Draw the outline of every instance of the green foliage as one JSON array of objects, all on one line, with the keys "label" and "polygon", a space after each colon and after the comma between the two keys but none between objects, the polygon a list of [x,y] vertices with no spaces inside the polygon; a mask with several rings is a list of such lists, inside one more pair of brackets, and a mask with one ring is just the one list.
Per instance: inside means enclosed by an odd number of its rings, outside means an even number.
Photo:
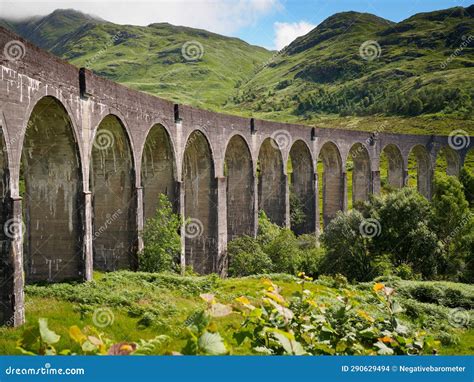
[{"label": "green foliage", "polygon": [[40,318],[37,326],[28,327],[24,332],[22,337],[17,343],[17,349],[26,355],[114,355],[142,355],[152,353],[156,347],[169,340],[169,336],[161,335],[149,340],[145,340],[141,339],[138,343],[132,342],[125,342],[115,343],[102,333],[98,332],[96,328],[88,326],[81,330],[78,326],[74,325],[69,328],[69,336],[73,344],[72,348],[61,347],[60,341],[61,336],[56,333],[48,327],[48,320],[44,318]]},{"label": "green foliage", "polygon": [[[4,22],[7,26],[34,43],[79,67],[84,66],[103,76],[135,89],[147,92],[173,101],[214,110],[286,122],[316,122],[322,126],[337,127],[350,124],[351,128],[372,131],[380,126],[383,116],[385,130],[426,134],[451,132],[453,124],[467,131],[472,131],[473,93],[469,86],[472,61],[472,49],[465,48],[460,56],[450,56],[463,42],[460,36],[466,34],[471,22],[470,9],[458,8],[417,15],[396,25],[373,15],[348,12],[334,14],[309,33],[296,40],[277,55],[263,48],[250,45],[240,40],[196,29],[157,23],[146,26],[118,25],[70,10],[59,10],[50,15],[34,20]],[[377,40],[382,48],[381,56],[367,63],[359,54],[361,41]],[[181,52],[184,42],[197,41],[202,45],[203,56],[194,61],[186,61]],[[439,12],[445,12],[442,23],[437,22]]]},{"label": "green foliage", "polygon": [[177,270],[181,251],[181,240],[178,233],[181,223],[180,217],[173,213],[172,206],[166,195],[161,194],[159,201],[159,208],[157,209],[156,216],[147,220],[143,233],[144,249],[139,255],[139,269],[143,271],[152,272],[168,271]]},{"label": "green foliage", "polygon": [[298,233],[302,231],[302,227],[304,227],[306,223],[307,218],[304,210],[302,201],[299,198],[294,192],[290,192],[290,225],[293,231]]},{"label": "green foliage", "polygon": [[463,186],[464,194],[465,192],[465,197],[468,202],[470,206],[470,208],[474,208],[474,175],[465,167],[463,167],[460,172],[460,174],[459,179]]},{"label": "green foliage", "polygon": [[420,273],[425,277],[431,277],[437,274],[441,250],[436,234],[431,227],[433,215],[430,204],[426,199],[411,188],[403,188],[387,195],[370,209],[370,214],[380,223],[380,234],[374,239],[374,255],[389,254],[394,265],[409,264],[415,273]]},{"label": "green foliage", "polygon": [[264,211],[260,209],[258,220],[258,234],[257,238],[259,243],[263,246],[269,243],[275,239],[280,233],[281,227],[271,222]]},{"label": "green foliage", "polygon": [[293,232],[289,229],[281,229],[278,235],[270,242],[264,246],[264,252],[268,254],[273,264],[273,272],[295,274],[300,270],[299,268],[301,260],[301,252],[298,247],[298,240]]},{"label": "green foliage", "polygon": [[[184,350],[194,334],[194,354],[207,354],[223,348],[219,344],[223,343],[228,354],[255,354],[251,346],[252,338],[239,342],[247,328],[241,328],[244,319],[234,310],[230,314],[230,304],[240,304],[236,307],[239,312],[243,309],[241,296],[246,296],[249,303],[258,309],[263,308],[271,319],[266,325],[286,331],[280,324],[284,311],[263,301],[267,293],[260,293],[262,276],[221,279],[216,276],[183,277],[179,275],[121,271],[95,275],[93,282],[70,284],[27,285],[26,290],[26,317],[28,323],[35,323],[40,318],[48,317],[48,326],[61,339],[52,345],[56,353],[83,354],[82,345],[70,337],[71,327],[77,326],[84,335],[95,337],[84,346],[88,354],[99,354],[103,343],[108,351],[113,344],[137,345],[137,350],[130,354],[164,354],[189,353]],[[379,348],[371,346],[379,339],[359,335],[360,331],[369,324],[366,320],[374,319],[374,326],[379,327],[390,316],[374,294],[374,282],[352,285],[341,275],[325,276],[313,282],[308,276],[301,274],[302,280],[287,274],[271,274],[266,276],[278,285],[279,293],[288,305],[276,302],[289,310],[309,328],[312,323],[316,328],[311,333],[319,334],[319,312],[336,332],[327,334],[330,344],[319,351],[340,353],[353,351],[344,347],[344,343],[362,342],[365,349],[361,354],[374,354]],[[448,282],[404,281],[394,276],[384,276],[385,284],[396,289],[391,298],[405,309],[394,317],[414,335],[433,337],[450,346],[439,350],[444,354],[471,354],[474,317],[474,289],[472,285]],[[24,326],[17,328],[0,328],[0,354],[19,354],[15,347],[33,326]],[[93,311],[105,307],[109,308],[115,317],[113,324],[99,329],[94,328]],[[304,294],[318,306],[300,314],[298,300],[304,290]],[[286,352],[291,352],[294,344],[292,339],[279,332],[276,336]],[[461,318],[470,317],[470,324],[456,327],[452,323],[453,312],[459,312]],[[40,353],[38,326],[35,335],[29,337],[36,343],[33,347],[23,346],[35,354]],[[307,343],[296,335],[302,327],[297,325],[295,318],[294,339],[304,345],[304,350],[308,352]],[[388,345],[397,355],[400,351],[395,343]],[[199,340],[205,331],[212,335],[207,339]],[[274,292],[267,288],[273,286],[265,281],[265,292]],[[43,344],[41,353],[45,353],[47,346]],[[80,335],[76,328],[74,334],[77,339]],[[126,346],[121,351],[127,352],[131,349]],[[321,346],[325,344],[316,337]],[[142,343],[150,343],[145,348]],[[423,287],[422,291],[414,290]]]},{"label": "green foliage", "polygon": [[227,251],[229,260],[228,274],[233,277],[246,276],[254,274],[262,274],[271,272],[273,264],[270,258],[261,248],[256,239],[248,236],[244,236],[235,239],[228,243]]},{"label": "green foliage", "polygon": [[211,319],[218,318],[227,316],[232,313],[232,308],[226,305],[216,302],[214,295],[210,294],[203,294],[200,296],[206,303],[206,309],[194,313],[187,318],[187,340],[186,345],[182,348],[182,353],[188,355],[223,355],[229,352],[223,339],[217,330],[215,324]]},{"label": "green foliage", "polygon": [[[472,249],[474,245],[474,217],[469,207],[468,201],[466,200],[464,188],[460,181],[455,177],[442,174],[436,174],[434,185],[434,192],[432,200],[432,204],[434,212],[434,222],[438,236],[444,245],[444,262],[441,266],[444,275],[456,278],[465,278],[469,279],[470,271],[469,266],[472,259]],[[469,183],[468,177],[464,174],[464,181]]]},{"label": "green foliage", "polygon": [[314,278],[318,277],[321,273],[322,262],[323,262],[325,255],[324,249],[320,246],[315,234],[305,234],[298,237],[298,244],[300,251],[300,259],[299,270],[309,276]]},{"label": "green foliage", "polygon": [[394,274],[399,277],[403,280],[419,280],[421,279],[421,275],[415,273],[410,265],[406,264],[402,264],[395,268]]},{"label": "green foliage", "polygon": [[321,241],[326,251],[326,256],[322,265],[322,272],[329,274],[335,274],[340,273],[346,276],[350,280],[366,281],[371,280],[376,276],[375,258],[370,252],[372,245],[372,241],[370,237],[366,237],[360,233],[360,228],[364,220],[362,214],[356,210],[352,210],[347,213],[339,212],[335,218],[329,223],[321,237]]},{"label": "green foliage", "polygon": [[255,352],[263,354],[286,355],[345,355],[368,354],[433,354],[439,344],[433,337],[426,334],[413,332],[400,317],[404,310],[394,296],[394,289],[375,283],[373,303],[377,309],[377,315],[374,316],[358,307],[360,303],[355,292],[345,289],[330,306],[316,303],[315,294],[304,286],[311,279],[302,274],[301,290],[293,294],[292,298],[288,299],[281,294],[281,289],[269,279],[264,281],[266,288],[260,305],[253,305],[248,298],[242,296],[237,299],[239,309],[244,318],[243,327],[233,336],[238,343],[249,342]]}]

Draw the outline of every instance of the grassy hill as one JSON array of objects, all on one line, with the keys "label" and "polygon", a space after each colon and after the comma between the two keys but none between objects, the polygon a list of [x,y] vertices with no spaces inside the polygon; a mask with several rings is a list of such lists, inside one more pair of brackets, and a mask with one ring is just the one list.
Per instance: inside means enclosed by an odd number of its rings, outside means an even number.
[{"label": "grassy hill", "polygon": [[[175,26],[165,23],[153,24],[146,27],[127,25],[120,25],[97,19],[73,10],[58,10],[43,18],[35,18],[19,22],[9,22],[10,28],[39,46],[67,60],[78,67],[86,66],[100,75],[135,89],[148,92],[171,100],[196,106],[214,109],[223,103],[235,90],[235,86],[254,72],[256,67],[270,57],[272,53],[263,48],[250,45],[239,39],[227,37],[197,29]],[[187,60],[182,53],[184,43],[189,43],[188,56],[198,60]]]},{"label": "grassy hill", "polygon": [[[70,349],[75,352],[80,350],[70,337],[70,327],[76,325],[82,329],[87,326],[101,333],[101,338],[107,338],[114,342],[148,340],[165,334],[168,338],[153,349],[152,354],[168,354],[174,351],[181,351],[189,338],[189,332],[195,319],[206,306],[199,294],[213,294],[218,302],[234,306],[233,312],[229,315],[217,318],[209,324],[210,330],[221,334],[231,354],[256,354],[247,340],[240,344],[235,334],[241,327],[244,319],[237,309],[236,297],[245,296],[253,303],[258,304],[268,296],[268,286],[262,280],[269,278],[281,288],[281,295],[287,299],[298,296],[302,289],[301,280],[291,275],[278,274],[222,279],[215,275],[205,276],[181,276],[163,273],[139,273],[123,271],[104,274],[96,273],[93,282],[78,284],[29,285],[26,289],[26,313],[27,325],[15,329],[0,327],[0,354],[21,354],[16,345],[21,338],[31,340],[30,327],[35,326],[39,318],[48,318],[49,327],[62,336],[55,349]],[[440,343],[437,348],[442,355],[473,354],[474,332],[472,321],[474,302],[474,286],[447,282],[431,282],[394,280],[388,284],[396,289],[396,301],[400,303],[404,310],[400,319],[411,328],[431,333]],[[348,295],[353,303],[332,325],[343,332],[349,328],[342,326],[345,316],[352,315],[377,319],[381,313],[372,290],[374,283],[338,284],[337,278],[326,278],[304,283],[304,288],[316,293],[315,303],[329,311],[342,308]],[[467,321],[466,326],[454,326],[451,316],[455,312]],[[459,312],[459,305],[465,309]]]},{"label": "grassy hill", "polygon": [[[71,10],[58,10],[47,16],[14,22],[6,20],[0,22],[40,46],[78,66],[86,66],[100,75],[134,88],[172,100],[208,109],[280,121],[316,124],[321,127],[339,127],[362,130],[382,130],[425,134],[450,133],[454,126],[474,134],[473,111],[474,90],[472,70],[474,66],[474,5],[414,15],[398,24],[370,14],[353,12],[338,13],[330,17],[304,36],[298,38],[278,53],[248,44],[238,39],[221,36],[207,31],[161,23],[145,27],[115,24]],[[182,53],[184,43],[193,43],[197,54],[197,60],[186,60]]]},{"label": "grassy hill", "polygon": [[[371,15],[353,12],[340,13],[330,17],[306,35],[297,39],[278,54],[252,78],[240,87],[237,94],[230,99],[227,108],[253,109],[259,117],[274,119],[304,120],[328,127],[342,125],[370,130],[372,126],[380,125],[388,117],[392,129],[430,133],[449,130],[449,125],[461,123],[465,129],[472,131],[473,102],[474,32],[474,6],[415,15],[397,24]],[[359,49],[366,41],[369,46],[365,60]]]}]

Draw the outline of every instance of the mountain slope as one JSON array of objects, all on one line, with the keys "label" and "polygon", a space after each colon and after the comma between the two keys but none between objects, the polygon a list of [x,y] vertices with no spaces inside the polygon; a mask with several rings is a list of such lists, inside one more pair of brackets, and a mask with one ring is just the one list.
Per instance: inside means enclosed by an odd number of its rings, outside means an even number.
[{"label": "mountain slope", "polygon": [[118,25],[71,10],[58,10],[43,18],[35,18],[19,22],[8,22],[13,30],[41,47],[78,66],[88,67],[98,74],[136,89],[149,92],[165,98],[206,108],[216,109],[234,92],[236,85],[250,76],[260,64],[269,58],[272,53],[263,48],[250,45],[239,39],[227,37],[197,29],[175,26],[165,23],[153,24],[146,27],[126,25]]},{"label": "mountain slope", "polygon": [[[371,15],[352,12],[341,13],[330,17],[306,35],[297,39],[278,54],[250,80],[241,86],[237,94],[229,99],[227,110],[251,109],[260,118],[315,121],[320,123],[333,118],[340,119],[334,122],[353,120],[362,117],[391,116],[395,119],[423,119],[427,121],[441,118],[464,119],[472,127],[474,93],[473,89],[474,45],[474,5],[467,8],[456,8],[416,15],[398,24]],[[341,118],[349,115],[355,118]]]},{"label": "mountain slope", "polygon": [[414,15],[398,24],[367,13],[345,12],[331,16],[307,34],[298,38],[278,53],[248,44],[238,39],[221,36],[207,31],[161,23],[145,27],[115,24],[71,10],[58,10],[45,17],[37,17],[19,22],[0,19],[0,25],[5,25],[40,46],[78,66],[88,67],[100,75],[134,88],[175,101],[213,110],[288,122],[316,123],[319,127],[340,127],[366,130],[383,129],[392,131],[428,134],[452,132],[454,126],[474,134],[473,110],[474,90],[474,5]]}]

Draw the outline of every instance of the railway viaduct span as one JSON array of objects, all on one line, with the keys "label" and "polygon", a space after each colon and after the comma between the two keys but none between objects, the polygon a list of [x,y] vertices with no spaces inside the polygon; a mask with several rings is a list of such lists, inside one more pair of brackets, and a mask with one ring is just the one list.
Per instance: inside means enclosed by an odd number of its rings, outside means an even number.
[{"label": "railway viaduct span", "polygon": [[[394,187],[406,186],[409,153],[414,151],[417,161],[417,187],[429,199],[434,166],[440,149],[445,147],[449,174],[457,174],[472,144],[465,145],[459,150],[453,149],[446,136],[424,136],[323,129],[301,125],[271,122],[215,113],[177,104],[130,89],[73,66],[34,46],[6,29],[0,28],[0,146],[1,243],[0,282],[0,324],[15,326],[24,323],[24,283],[91,279],[93,269],[108,271],[127,268],[135,269],[145,219],[155,214],[160,192],[168,196],[177,212],[188,218],[181,232],[183,247],[181,262],[201,273],[225,272],[226,244],[233,236],[256,234],[258,210],[263,209],[272,221],[283,226],[290,225],[290,190],[300,199],[306,218],[304,224],[294,228],[300,233],[318,232],[321,218],[325,225],[338,211],[347,209],[347,160],[352,163],[352,197],[354,202],[366,200],[369,194],[380,191],[380,156],[383,151],[389,157],[388,183]],[[319,180],[316,169],[318,158],[324,164],[323,176]],[[322,211],[319,210],[319,188],[322,188]],[[286,169],[291,159],[291,173]]]}]

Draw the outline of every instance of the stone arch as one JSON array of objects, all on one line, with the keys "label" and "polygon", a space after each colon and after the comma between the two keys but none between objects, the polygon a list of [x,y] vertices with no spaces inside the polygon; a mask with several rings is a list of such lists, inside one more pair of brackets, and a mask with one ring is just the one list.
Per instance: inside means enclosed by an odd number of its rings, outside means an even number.
[{"label": "stone arch", "polygon": [[459,176],[460,168],[461,164],[460,157],[457,151],[453,149],[449,146],[444,146],[437,152],[436,159],[436,171],[446,172],[445,173],[450,176]]},{"label": "stone arch", "polygon": [[[298,235],[308,233],[315,232],[316,210],[315,174],[311,153],[307,145],[301,140],[297,140],[292,146],[289,153],[289,158],[288,162],[290,171],[288,175],[289,179],[290,201],[290,217],[291,229]],[[301,215],[298,219],[296,215]],[[297,212],[303,212],[299,214]]]},{"label": "stone arch", "polygon": [[354,207],[361,202],[367,201],[371,192],[371,165],[369,153],[366,147],[361,143],[355,143],[351,148],[346,163],[346,167],[348,178],[348,194],[351,193],[352,195],[350,202],[352,207]]},{"label": "stone arch", "polygon": [[185,253],[185,264],[193,267],[194,271],[204,275],[217,270],[217,185],[214,168],[214,161],[209,142],[201,131],[196,130],[189,135],[184,152],[182,177],[184,184],[184,212],[186,223],[184,231]]},{"label": "stone arch", "polygon": [[156,210],[159,206],[159,195],[162,194],[166,195],[176,210],[178,202],[177,198],[176,167],[173,145],[169,134],[165,127],[159,124],[155,124],[150,130],[147,135],[142,154],[141,177],[143,193],[144,217],[145,221],[155,215]]},{"label": "stone arch", "polygon": [[[468,150],[464,158],[463,168],[464,168],[471,177],[474,176],[474,147],[473,147],[469,150]],[[470,203],[471,207],[474,206],[474,195],[473,191],[474,191],[472,186],[467,185],[464,189],[465,194],[467,199]]]},{"label": "stone arch", "polygon": [[381,172],[386,165],[387,176],[381,176],[382,183],[386,183],[390,188],[400,188],[404,187],[406,181],[405,176],[405,169],[403,157],[401,152],[398,146],[394,144],[387,144],[383,149],[381,155],[380,164]]},{"label": "stone arch", "polygon": [[134,189],[135,177],[133,156],[130,142],[124,124],[116,115],[110,114],[103,118],[97,128],[92,148],[90,167],[91,171],[90,182],[92,194],[93,222],[93,246],[94,268],[103,271],[114,271],[120,269],[136,268],[137,264],[136,254],[137,244],[136,211],[136,197]]},{"label": "stone arch", "polygon": [[39,100],[32,110],[28,121],[22,148],[20,179],[20,194],[23,198],[23,213],[26,227],[24,245],[25,269],[27,282],[47,281],[52,282],[84,278],[84,269],[82,244],[83,222],[82,178],[80,152],[70,117],[61,102],[54,97],[46,96]]},{"label": "stone arch", "polygon": [[322,147],[319,153],[318,160],[322,166],[322,187],[321,187],[323,223],[325,227],[336,215],[338,211],[343,210],[344,204],[344,193],[343,170],[342,161],[339,149],[333,142],[326,142]]},{"label": "stone arch", "polygon": [[465,157],[464,160],[463,167],[469,172],[473,175],[474,175],[474,147],[467,152]]},{"label": "stone arch", "polygon": [[228,142],[225,153],[224,166],[224,174],[226,178],[227,212],[227,237],[229,241],[236,237],[244,235],[254,236],[256,230],[255,223],[255,186],[252,160],[250,150],[246,142],[242,136],[238,135],[234,135]]},{"label": "stone arch", "polygon": [[272,222],[281,226],[286,226],[287,213],[286,208],[287,203],[286,198],[287,191],[286,178],[284,171],[282,154],[276,141],[271,138],[265,139],[260,147],[258,158],[258,206],[259,210],[263,210]]},{"label": "stone arch", "polygon": [[416,187],[419,193],[429,199],[431,196],[432,170],[430,155],[424,145],[416,145],[411,149],[408,157],[409,175],[409,185],[410,185],[412,177],[411,171],[412,167],[416,172],[416,176],[414,177],[416,180]]},{"label": "stone arch", "polygon": [[11,215],[9,205],[9,174],[8,157],[5,134],[6,128],[2,116],[2,112],[0,111],[0,164],[0,225],[4,228],[0,230],[0,243],[1,247],[0,256],[0,285],[2,286],[0,289],[0,325],[12,319],[12,310],[11,297],[13,289],[12,271],[13,265],[9,256],[11,244],[13,238],[8,234],[12,230],[6,229],[6,223]]}]

